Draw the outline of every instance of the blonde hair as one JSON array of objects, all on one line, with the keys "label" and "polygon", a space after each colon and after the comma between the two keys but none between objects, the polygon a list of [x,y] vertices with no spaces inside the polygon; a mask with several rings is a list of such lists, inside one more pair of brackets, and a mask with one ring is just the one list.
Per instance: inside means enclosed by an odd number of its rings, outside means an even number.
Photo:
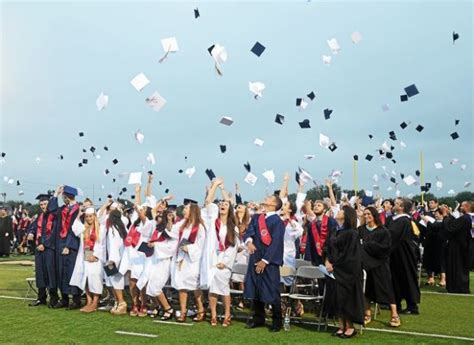
[{"label": "blonde hair", "polygon": [[[100,225],[96,214],[94,212],[93,217],[94,215],[94,221],[92,225],[94,226],[94,230],[96,239],[97,242],[99,239],[99,235]],[[90,233],[90,229],[91,225],[86,221],[84,223],[84,241],[90,240],[89,239]]]}]

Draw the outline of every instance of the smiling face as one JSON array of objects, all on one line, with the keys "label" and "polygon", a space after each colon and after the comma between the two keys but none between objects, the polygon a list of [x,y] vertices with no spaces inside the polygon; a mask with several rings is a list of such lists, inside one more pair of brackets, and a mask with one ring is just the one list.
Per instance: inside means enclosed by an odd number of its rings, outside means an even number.
[{"label": "smiling face", "polygon": [[87,224],[91,225],[93,224],[95,219],[95,215],[93,214],[85,214],[85,218],[84,218]]},{"label": "smiling face", "polygon": [[395,202],[395,206],[393,207],[393,211],[398,214],[404,213],[403,212],[403,201],[400,199],[396,199]]},{"label": "smiling face", "polygon": [[374,218],[372,214],[369,210],[364,210],[364,217],[366,224],[368,224],[370,227],[375,222]]},{"label": "smiling face", "polygon": [[222,216],[227,216],[229,213],[230,203],[227,201],[223,201],[219,203],[219,214]]},{"label": "smiling face", "polygon": [[41,210],[43,213],[47,211],[48,204],[48,200],[42,200],[44,201],[40,201],[39,205]]}]

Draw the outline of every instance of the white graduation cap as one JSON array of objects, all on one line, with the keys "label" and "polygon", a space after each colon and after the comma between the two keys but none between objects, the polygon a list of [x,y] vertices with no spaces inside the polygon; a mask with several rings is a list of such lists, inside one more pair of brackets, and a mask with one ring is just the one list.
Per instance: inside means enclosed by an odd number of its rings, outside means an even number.
[{"label": "white graduation cap", "polygon": [[456,194],[454,193],[456,192],[452,189],[450,189],[447,193],[447,194],[452,195]]},{"label": "white graduation cap", "polygon": [[101,93],[96,100],[96,104],[98,111],[100,111],[106,108],[108,104],[109,96],[104,94],[102,91]]},{"label": "white graduation cap", "polygon": [[357,196],[352,196],[349,201],[349,202],[352,206],[355,205],[355,204],[357,200]]},{"label": "white graduation cap", "polygon": [[131,83],[136,90],[139,91],[140,91],[151,82],[149,80],[143,73],[140,73],[131,80]]},{"label": "white graduation cap", "polygon": [[4,164],[6,161],[3,157],[0,157],[0,165]]},{"label": "white graduation cap", "polygon": [[10,178],[9,180],[8,178],[8,184],[13,184],[14,183],[14,179]]},{"label": "white graduation cap", "polygon": [[255,95],[255,99],[263,97],[263,95],[262,93],[265,88],[265,84],[257,81],[258,82],[249,82],[249,90]]},{"label": "white graduation cap", "polygon": [[401,191],[397,189],[396,192],[396,196],[399,197],[400,197],[401,193]]},{"label": "white graduation cap", "polygon": [[338,170],[333,170],[331,173],[331,178],[333,178],[334,179],[339,177],[342,176],[342,171]]},{"label": "white graduation cap", "polygon": [[147,157],[147,160],[150,164],[155,165],[155,158],[153,153],[149,153]]},{"label": "white graduation cap", "polygon": [[409,175],[402,180],[409,186],[413,185],[416,181],[416,179],[411,175]]},{"label": "white graduation cap", "polygon": [[442,189],[443,186],[443,182],[438,180],[436,183],[436,186],[438,190]]},{"label": "white graduation cap", "polygon": [[354,44],[357,44],[362,40],[362,36],[360,32],[356,31],[351,34],[351,39]]},{"label": "white graduation cap", "polygon": [[8,182],[9,178],[8,176],[4,176],[3,179],[4,182]]},{"label": "white graduation cap", "polygon": [[299,179],[304,183],[305,183],[309,182],[313,180],[312,176],[306,171],[303,169],[299,167],[298,169],[299,171]]},{"label": "white graduation cap", "polygon": [[98,154],[96,155],[95,156],[96,159],[101,159],[101,155]]},{"label": "white graduation cap", "polygon": [[402,141],[400,141],[400,145],[402,149],[405,148],[406,148],[406,144]]},{"label": "white graduation cap", "polygon": [[141,184],[142,172],[131,172],[129,176],[128,183],[129,185],[136,184]]},{"label": "white graduation cap", "polygon": [[333,54],[338,54],[339,50],[341,50],[341,48],[339,44],[335,38],[331,38],[333,39],[327,40],[327,43]]},{"label": "white graduation cap", "polygon": [[262,147],[264,143],[264,141],[258,138],[257,137],[254,141],[254,144],[258,146]]},{"label": "white graduation cap", "polygon": [[392,169],[391,174],[395,176],[398,174],[396,173],[395,170]]},{"label": "white graduation cap", "polygon": [[389,146],[388,144],[385,140],[384,143],[382,145],[382,149],[386,152],[391,152],[390,144]]},{"label": "white graduation cap", "polygon": [[438,162],[434,163],[435,168],[438,169],[442,169],[443,167],[442,163],[441,162]]},{"label": "white graduation cap", "polygon": [[310,160],[316,157],[315,156],[315,155],[310,154],[306,154],[305,156],[304,154],[304,158],[308,160]]},{"label": "white graduation cap", "polygon": [[378,182],[379,179],[377,174],[374,174],[372,178],[374,182]]},{"label": "white graduation cap", "polygon": [[210,51],[212,58],[213,58],[215,63],[215,67],[217,74],[221,76],[223,74],[221,66],[221,64],[227,61],[227,53],[226,49],[222,46],[218,44],[212,45],[212,49],[210,48],[209,47]]},{"label": "white graduation cap", "polygon": [[164,107],[167,102],[156,90],[150,97],[146,98],[146,102],[153,110],[157,112],[161,110]]},{"label": "white graduation cap", "polygon": [[386,166],[383,166],[381,167],[383,171],[386,171]]},{"label": "white graduation cap", "polygon": [[221,118],[220,123],[227,126],[231,126],[233,123],[233,119],[231,117],[225,116]]},{"label": "white graduation cap", "polygon": [[143,133],[139,130],[138,129],[135,133],[135,138],[138,143],[141,144],[143,143],[145,137]]},{"label": "white graduation cap", "polygon": [[467,166],[466,164],[462,164],[461,166],[461,170],[463,171],[466,170]]},{"label": "white graduation cap", "polygon": [[37,156],[35,160],[36,162],[38,165],[41,161],[41,158],[38,156],[38,158]]},{"label": "white graduation cap", "polygon": [[83,196],[84,194],[83,190],[80,188],[76,188],[77,190],[78,196]]},{"label": "white graduation cap", "polygon": [[303,99],[302,98],[300,105],[299,104],[299,109],[302,110],[306,109],[309,103],[307,102]]},{"label": "white graduation cap", "polygon": [[329,55],[322,55],[322,60],[324,64],[329,65],[331,64],[332,57]]},{"label": "white graduation cap", "polygon": [[267,170],[262,174],[269,184],[271,184],[275,182],[275,175],[273,170]]},{"label": "white graduation cap", "polygon": [[373,192],[369,190],[366,190],[365,193],[366,196],[369,197],[373,197]]},{"label": "white graduation cap", "polygon": [[321,133],[319,135],[319,145],[322,147],[327,149],[330,145],[330,138],[327,136]]},{"label": "white graduation cap", "polygon": [[191,178],[194,175],[196,170],[194,165],[193,167],[188,168],[185,170],[185,174],[189,177],[187,178]]},{"label": "white graduation cap", "polygon": [[456,164],[459,162],[459,159],[455,158],[453,158],[450,162],[451,165]]},{"label": "white graduation cap", "polygon": [[385,112],[387,112],[389,109],[389,105],[387,104],[383,104],[382,106],[382,110]]},{"label": "white graduation cap", "polygon": [[20,190],[18,193],[19,196],[20,194],[20,196],[24,194],[24,191]]},{"label": "white graduation cap", "polygon": [[257,180],[257,177],[255,175],[250,172],[246,175],[246,176],[244,180],[244,181],[252,186],[254,186]]},{"label": "white graduation cap", "polygon": [[386,187],[388,188],[385,190],[390,191],[393,189],[392,186],[388,186],[390,187]]},{"label": "white graduation cap", "polygon": [[465,182],[463,187],[466,188],[468,188],[471,184],[471,182],[469,181],[467,181]]},{"label": "white graduation cap", "polygon": [[171,52],[175,52],[179,51],[179,47],[177,41],[175,37],[171,37],[167,38],[161,39],[161,43],[164,51],[166,53]]}]

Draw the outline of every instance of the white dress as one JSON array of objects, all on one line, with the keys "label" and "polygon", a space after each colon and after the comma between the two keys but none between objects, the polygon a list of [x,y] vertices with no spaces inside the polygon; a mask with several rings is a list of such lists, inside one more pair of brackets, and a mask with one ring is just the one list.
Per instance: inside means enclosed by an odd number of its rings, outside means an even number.
[{"label": "white dress", "polygon": [[[132,266],[131,275],[133,277],[138,276],[137,286],[140,290],[144,288],[148,282],[151,273],[152,265],[152,260],[153,256],[148,257],[142,252],[138,251],[138,254],[143,257],[143,266],[137,269],[137,267],[133,268]],[[156,224],[157,223],[153,220],[146,219],[145,223],[140,223],[139,227],[137,228],[140,233],[140,239],[136,249],[138,249],[142,243],[147,243],[150,239]],[[140,268],[140,273],[138,272]]]},{"label": "white dress", "polygon": [[[296,240],[302,236],[303,232],[303,227],[297,220],[291,219],[288,223],[285,228],[284,243],[284,253],[283,257],[284,265],[292,267],[296,270],[296,259],[297,249],[295,243]],[[281,278],[282,283],[285,285],[290,286],[294,280],[290,277]]]},{"label": "white dress", "polygon": [[[106,245],[107,251],[106,262],[114,262],[115,266],[119,269],[124,250],[124,241],[120,236],[118,231],[115,227],[111,227],[107,230]],[[107,287],[112,287],[118,290],[124,290],[124,276],[119,272],[112,276],[107,276],[104,270],[105,283]]]},{"label": "white dress", "polygon": [[[205,245],[206,231],[204,227],[200,224],[196,238],[193,244],[187,245],[188,254],[179,248],[172,258],[171,277],[172,286],[177,290],[188,290],[193,291],[199,288],[200,284],[200,275],[201,259]],[[178,234],[178,243],[184,239],[188,239],[191,233],[192,227],[190,226],[184,229],[180,240]],[[172,233],[179,233],[179,229],[183,223],[184,225],[185,219],[173,225]]]},{"label": "white dress", "polygon": [[99,233],[94,245],[93,254],[99,260],[95,262],[91,262],[85,261],[84,254],[84,232],[85,226],[77,217],[71,228],[76,236],[80,237],[80,245],[73,272],[70,282],[70,285],[75,286],[82,290],[85,290],[86,282],[90,292],[94,294],[102,294],[103,288],[103,267],[105,263],[105,256],[106,234],[105,227],[101,225],[99,227]]},{"label": "white dress", "polygon": [[164,230],[168,234],[169,238],[161,242],[155,242],[154,249],[154,253],[151,257],[151,268],[148,283],[146,290],[146,294],[153,297],[159,296],[162,292],[163,288],[169,280],[171,273],[171,265],[172,259],[177,250],[178,240],[178,232],[172,233],[173,229],[170,231]]}]

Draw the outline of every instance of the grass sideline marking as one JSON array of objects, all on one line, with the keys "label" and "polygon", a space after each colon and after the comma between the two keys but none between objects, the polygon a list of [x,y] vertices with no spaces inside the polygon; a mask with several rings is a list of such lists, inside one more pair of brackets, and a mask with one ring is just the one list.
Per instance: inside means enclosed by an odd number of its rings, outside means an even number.
[{"label": "grass sideline marking", "polygon": [[154,323],[169,324],[183,326],[192,326],[195,324],[189,323],[182,323],[170,321],[155,320],[153,321]]},{"label": "grass sideline marking", "polygon": [[154,334],[137,333],[133,332],[119,331],[115,331],[116,334],[126,335],[137,336],[152,338],[156,338],[159,336]]},{"label": "grass sideline marking", "polygon": [[468,297],[474,297],[474,295],[472,294],[468,294],[452,293],[444,292],[426,291],[421,291],[422,294],[427,294],[442,295],[451,296]]},{"label": "grass sideline marking", "polygon": [[37,300],[34,298],[26,298],[22,297],[10,296],[0,295],[0,298],[10,299],[25,300]]},{"label": "grass sideline marking", "polygon": [[409,331],[402,331],[392,330],[373,328],[364,328],[364,331],[372,331],[390,333],[399,334],[403,334],[419,336],[423,336],[437,338],[451,339],[469,341],[473,342],[474,338],[463,337],[457,336],[453,336],[437,334],[430,334],[417,332]]}]

